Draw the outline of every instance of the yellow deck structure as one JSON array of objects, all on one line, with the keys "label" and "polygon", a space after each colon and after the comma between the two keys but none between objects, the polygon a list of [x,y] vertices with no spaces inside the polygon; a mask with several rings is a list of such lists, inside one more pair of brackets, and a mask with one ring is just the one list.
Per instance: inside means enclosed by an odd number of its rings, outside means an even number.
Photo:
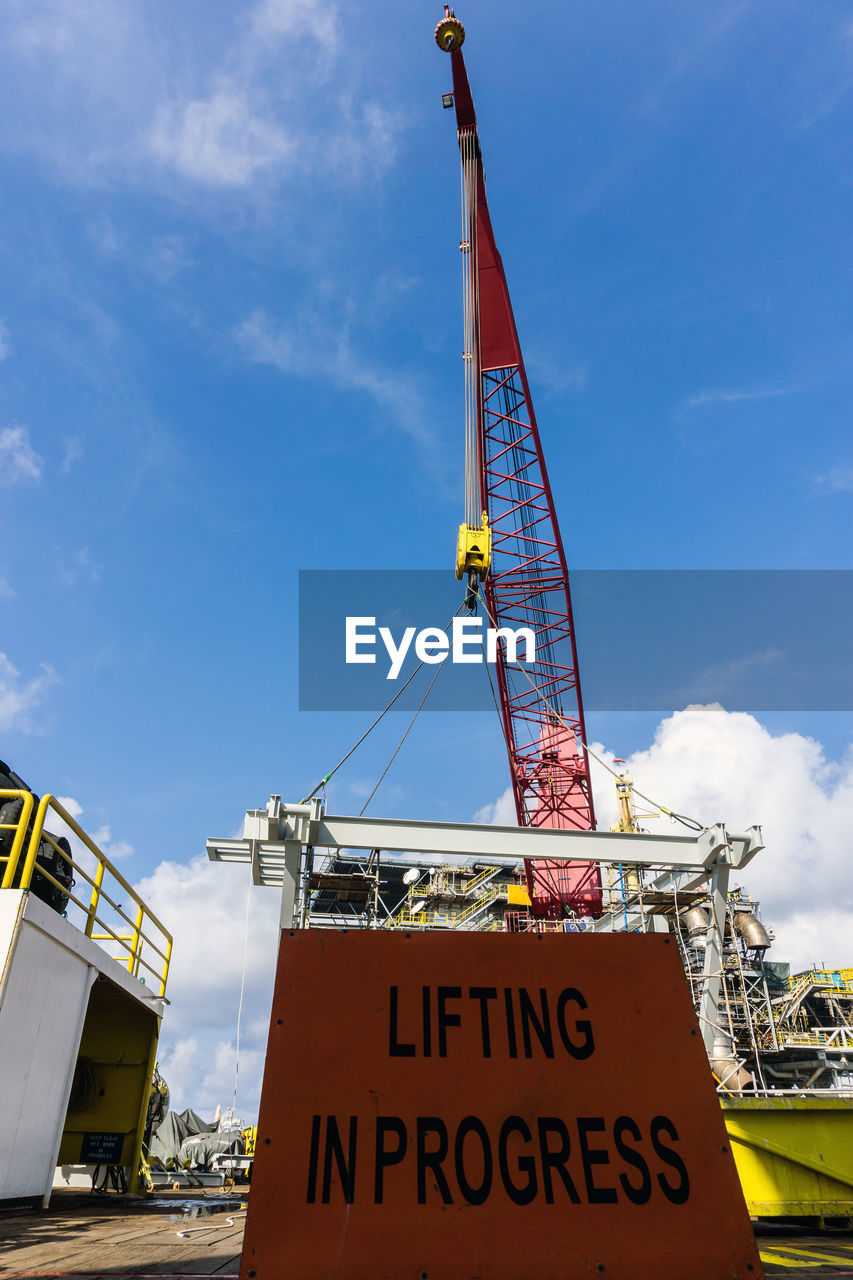
[{"label": "yellow deck structure", "polygon": [[799,1097],[789,1095],[774,1097],[721,1097],[724,1117],[748,1209],[752,1217],[809,1217],[853,1220],[853,1095]]}]

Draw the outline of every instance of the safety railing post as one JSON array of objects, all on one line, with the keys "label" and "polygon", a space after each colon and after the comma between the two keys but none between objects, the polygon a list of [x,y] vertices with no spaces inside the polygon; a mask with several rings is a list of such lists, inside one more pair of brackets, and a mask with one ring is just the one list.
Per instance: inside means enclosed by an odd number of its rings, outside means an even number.
[{"label": "safety railing post", "polygon": [[167,977],[171,959],[172,941],[171,935],[167,935],[166,949],[161,978],[161,985],[160,994],[162,997],[165,993]]},{"label": "safety railing post", "polygon": [[26,857],[23,867],[19,887],[23,889],[29,889],[31,884],[32,876],[41,840],[44,823],[45,815],[52,799],[52,795],[46,795],[41,800],[37,809]]},{"label": "safety railing post", "polygon": [[105,868],[103,861],[98,860],[85,929],[86,936],[91,937],[96,920],[97,911],[104,874]]},{"label": "safety railing post", "polygon": [[130,956],[128,960],[128,970],[131,974],[138,975],[139,961],[141,948],[140,943],[140,938],[141,928],[144,912],[144,907],[140,904],[137,911],[136,920],[132,937]]}]

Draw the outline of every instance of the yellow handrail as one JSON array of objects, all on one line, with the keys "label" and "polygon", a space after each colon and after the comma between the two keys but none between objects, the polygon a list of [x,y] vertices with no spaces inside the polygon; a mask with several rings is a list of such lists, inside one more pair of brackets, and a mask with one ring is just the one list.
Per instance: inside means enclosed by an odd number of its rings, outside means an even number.
[{"label": "yellow handrail", "polygon": [[466,896],[478,890],[482,884],[483,884],[496,874],[500,867],[488,866],[482,869],[477,875],[465,885],[463,892]]},{"label": "yellow handrail", "polygon": [[836,990],[849,991],[853,990],[853,968],[835,970],[819,969],[808,970],[791,976],[789,980],[791,992],[798,991],[810,985],[835,988]]},{"label": "yellow handrail", "polygon": [[508,897],[508,885],[504,883],[494,883],[489,885],[485,892],[478,897],[454,919],[453,926],[457,927],[475,915],[487,905],[502,897]]},{"label": "yellow handrail", "polygon": [[[31,890],[34,873],[40,875],[78,908],[82,916],[82,930],[92,941],[101,942],[108,938],[117,943],[127,954],[126,966],[129,973],[140,978],[140,968],[147,970],[159,985],[159,995],[164,996],[171,956],[172,936],[74,818],[54,796],[49,794],[42,798],[32,818],[35,799],[31,792],[0,789],[0,803],[7,798],[20,798],[24,804],[17,824],[0,824],[0,830],[16,829],[9,855],[0,860],[6,864],[0,888]],[[93,889],[87,906],[37,861],[41,841],[47,841],[53,849],[72,869],[75,877],[82,877]],[[48,810],[53,810],[96,859],[94,877],[76,860],[65,852],[50,833],[43,830]],[[104,887],[105,877],[111,877],[132,902],[135,909],[132,919]],[[117,933],[104,917],[104,904],[130,928],[130,934]],[[16,874],[29,830],[29,836],[20,876]],[[156,941],[149,932],[152,928],[160,935]],[[152,964],[145,956],[153,951]],[[94,933],[96,925],[106,933]]]},{"label": "yellow handrail", "polygon": [[[23,802],[23,808],[17,824],[17,829],[10,852],[6,859],[6,867],[0,888],[5,889],[10,888],[13,882],[17,865],[31,816],[35,798],[32,793],[4,789],[0,789],[0,799],[7,798],[21,798]],[[2,824],[3,829],[15,829],[11,824]]]}]

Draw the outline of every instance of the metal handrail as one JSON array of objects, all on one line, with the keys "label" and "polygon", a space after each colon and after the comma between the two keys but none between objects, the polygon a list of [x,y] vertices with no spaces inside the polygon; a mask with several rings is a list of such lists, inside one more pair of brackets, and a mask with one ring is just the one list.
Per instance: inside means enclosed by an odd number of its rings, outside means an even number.
[{"label": "metal handrail", "polygon": [[843,991],[853,991],[853,969],[815,969],[806,971],[793,975],[789,978],[790,988],[790,993],[804,989],[811,985]]},{"label": "metal handrail", "polygon": [[439,924],[448,924],[452,918],[445,912],[438,912],[430,910],[425,910],[414,913],[404,908],[385,923],[391,927],[427,927]]},{"label": "metal handrail", "polygon": [[468,920],[489,904],[499,898],[508,896],[508,885],[504,883],[491,884],[486,891],[454,918],[454,928]]},{"label": "metal handrail", "polygon": [[785,1045],[807,1045],[819,1047],[823,1046],[827,1047],[836,1045],[845,1050],[853,1045],[853,1028],[842,1026],[832,1028],[814,1028],[808,1031],[794,1031],[787,1033],[782,1033]]},{"label": "metal handrail", "polygon": [[[147,970],[159,985],[158,995],[164,996],[171,958],[172,936],[132,887],[74,818],[54,796],[49,794],[42,798],[33,819],[35,797],[28,791],[0,789],[0,799],[22,799],[23,805],[17,824],[8,823],[0,824],[0,829],[16,830],[9,854],[0,858],[5,867],[0,888],[31,890],[34,874],[38,875],[51,884],[81,911],[85,922],[81,928],[86,936],[99,943],[109,938],[120,946],[128,956],[119,958],[133,976],[140,977],[140,968]],[[80,877],[93,889],[88,906],[37,862],[38,850],[44,839],[73,870],[75,878]],[[43,830],[47,810],[53,810],[96,859],[94,878],[76,859],[65,852],[50,833]],[[133,919],[104,887],[105,876],[111,877],[130,898],[136,909]],[[103,902],[131,929],[130,935],[117,933],[103,915]],[[25,843],[26,849],[19,878],[17,873]],[[149,951],[154,953],[153,964],[145,957]],[[150,932],[153,928],[159,935],[156,940]],[[95,925],[106,934],[95,933]]]},{"label": "metal handrail", "polygon": [[464,886],[463,893],[466,896],[477,890],[501,869],[499,866],[486,866],[471,880]]}]

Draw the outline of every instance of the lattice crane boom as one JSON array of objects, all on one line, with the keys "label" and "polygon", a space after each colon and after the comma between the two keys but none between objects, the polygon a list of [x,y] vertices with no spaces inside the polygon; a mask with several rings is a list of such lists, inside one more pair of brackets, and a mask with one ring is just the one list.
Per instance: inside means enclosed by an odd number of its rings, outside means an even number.
[{"label": "lattice crane boom", "polygon": [[[474,556],[468,566],[472,590],[478,577],[492,627],[530,627],[536,638],[536,662],[525,670],[505,660],[505,648],[499,647],[496,672],[518,824],[592,830],[595,822],[567,565],[501,257],[498,252],[488,208],[475,109],[461,50],[465,29],[448,7],[434,34],[439,47],[451,54],[453,93],[462,167],[464,344],[466,400],[466,523],[460,532],[460,555],[464,536],[473,546],[481,535],[491,535],[485,574]],[[568,909],[580,915],[598,915],[601,909],[601,881],[598,867],[584,862],[559,863],[528,863],[528,886],[535,915],[559,917]]]}]

